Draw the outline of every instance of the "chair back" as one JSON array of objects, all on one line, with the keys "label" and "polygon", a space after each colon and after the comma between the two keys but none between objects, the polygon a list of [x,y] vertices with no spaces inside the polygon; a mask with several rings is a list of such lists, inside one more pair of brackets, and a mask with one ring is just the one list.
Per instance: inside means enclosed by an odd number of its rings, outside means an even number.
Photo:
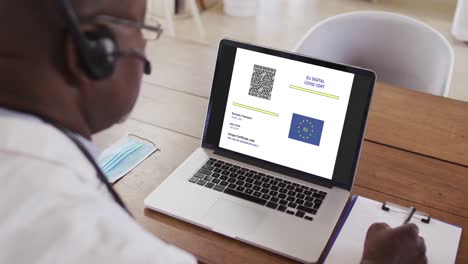
[{"label": "chair back", "polygon": [[332,17],[320,22],[309,30],[297,46],[295,51],[304,55],[370,69],[377,73],[378,81],[384,82],[404,88],[412,89],[437,95],[447,96],[449,92],[454,62],[454,52],[448,41],[438,32],[429,26],[415,19],[398,14],[378,11],[365,11],[348,13]]}]

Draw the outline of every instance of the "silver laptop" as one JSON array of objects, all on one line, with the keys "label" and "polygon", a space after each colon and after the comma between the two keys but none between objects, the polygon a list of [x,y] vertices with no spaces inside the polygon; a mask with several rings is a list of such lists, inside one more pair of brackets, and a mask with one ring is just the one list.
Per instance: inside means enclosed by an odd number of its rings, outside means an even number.
[{"label": "silver laptop", "polygon": [[220,44],[212,89],[201,146],[196,150],[157,188],[144,201],[146,207],[227,236],[302,262],[313,263],[319,260],[350,195],[358,160],[376,74],[366,70],[319,60],[304,56],[223,39]]}]

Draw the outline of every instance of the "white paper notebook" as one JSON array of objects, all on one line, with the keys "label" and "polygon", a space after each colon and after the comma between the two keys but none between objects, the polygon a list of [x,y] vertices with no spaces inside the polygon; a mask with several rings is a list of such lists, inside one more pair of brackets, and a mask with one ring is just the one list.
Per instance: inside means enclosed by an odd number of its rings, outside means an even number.
[{"label": "white paper notebook", "polygon": [[[330,251],[324,263],[330,264],[339,263],[359,263],[361,259],[362,255],[365,238],[368,228],[374,223],[381,222],[386,223],[393,228],[402,224],[407,216],[407,208],[387,204],[388,212],[382,209],[383,203],[372,200],[362,197],[354,196],[352,201],[348,210],[349,214]],[[462,231],[460,227],[448,224],[431,218],[428,223],[423,223],[420,219],[429,219],[418,212],[414,216],[410,222],[418,225],[420,232],[420,236],[424,238],[426,244],[428,260],[430,264],[439,264],[455,263],[456,256]]]}]

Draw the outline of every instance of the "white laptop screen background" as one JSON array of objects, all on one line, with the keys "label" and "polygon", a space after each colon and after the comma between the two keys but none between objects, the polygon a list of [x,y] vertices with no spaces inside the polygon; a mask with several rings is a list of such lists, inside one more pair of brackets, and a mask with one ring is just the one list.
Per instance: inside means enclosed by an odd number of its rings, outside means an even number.
[{"label": "white laptop screen background", "polygon": [[222,148],[264,160],[328,179],[332,179],[333,174],[354,79],[354,74],[292,60],[238,48],[236,56],[219,146]]}]

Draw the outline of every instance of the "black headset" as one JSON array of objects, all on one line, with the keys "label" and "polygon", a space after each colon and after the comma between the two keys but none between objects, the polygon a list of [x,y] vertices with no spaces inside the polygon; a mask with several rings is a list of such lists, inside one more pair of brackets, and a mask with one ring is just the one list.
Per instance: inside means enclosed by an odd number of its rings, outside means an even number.
[{"label": "black headset", "polygon": [[112,76],[115,70],[118,59],[123,56],[135,56],[144,61],[144,74],[151,74],[151,65],[147,58],[141,53],[135,51],[129,52],[121,52],[113,33],[108,27],[100,25],[97,29],[83,33],[80,29],[80,22],[69,0],[60,0],[62,9],[74,40],[77,48],[77,55],[80,66],[89,78],[97,81],[106,79]]},{"label": "black headset", "polygon": [[[144,61],[145,65],[144,71],[147,75],[151,73],[151,63],[140,53],[135,51],[131,52],[121,52],[111,30],[105,26],[101,26],[92,31],[84,32],[80,31],[79,21],[69,1],[70,0],[60,0],[63,11],[65,15],[66,21],[69,25],[75,42],[77,47],[77,56],[79,60],[80,66],[89,78],[93,80],[103,80],[109,78],[114,72],[117,60],[123,56],[136,56]],[[69,131],[63,128],[52,120],[45,117],[38,116],[45,122],[50,124],[58,129],[74,143],[89,161],[96,171],[98,179],[104,184],[116,203],[122,207],[131,217],[132,215],[124,203],[107,180],[104,174],[89,152],[86,149]]]},{"label": "black headset", "polygon": [[103,26],[98,29],[84,33],[80,29],[80,24],[71,4],[68,0],[61,0],[62,8],[65,15],[66,22],[68,23],[77,48],[77,55],[81,67],[88,77],[93,80],[102,80],[110,77],[114,72],[117,59],[115,55],[118,50],[118,45],[110,29]]}]

